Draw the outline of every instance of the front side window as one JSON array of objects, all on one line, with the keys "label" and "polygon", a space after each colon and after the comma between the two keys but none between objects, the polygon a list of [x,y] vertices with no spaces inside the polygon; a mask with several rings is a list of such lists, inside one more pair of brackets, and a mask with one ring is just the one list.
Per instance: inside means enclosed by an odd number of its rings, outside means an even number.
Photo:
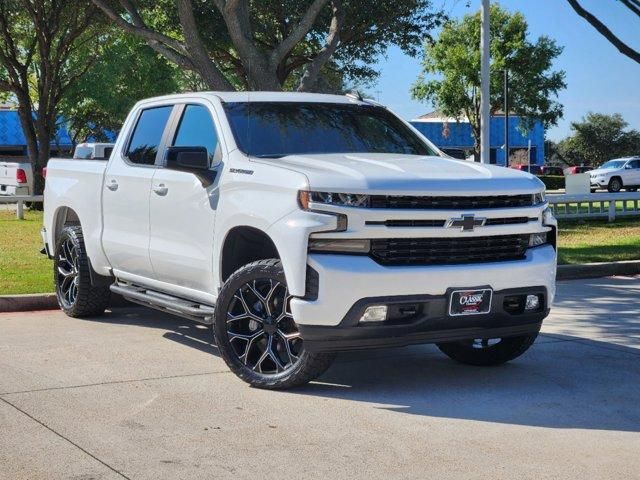
[{"label": "front side window", "polygon": [[329,103],[285,102],[234,102],[223,104],[238,147],[246,154],[259,157],[280,157],[297,154],[366,153],[388,153],[418,155],[438,155],[401,121],[385,109],[378,106]]},{"label": "front side window", "polygon": [[172,110],[173,106],[164,106],[142,110],[140,115],[129,144],[126,154],[127,157],[132,163],[144,165],[154,165],[156,157],[163,133]]},{"label": "front side window", "polygon": [[219,140],[216,131],[210,112],[206,107],[199,105],[187,105],[184,111],[174,139],[173,146],[205,147],[208,153],[210,165],[214,165],[219,162],[221,155]]},{"label": "front side window", "polygon": [[640,160],[633,160],[629,162],[629,168],[636,169],[640,168]]}]

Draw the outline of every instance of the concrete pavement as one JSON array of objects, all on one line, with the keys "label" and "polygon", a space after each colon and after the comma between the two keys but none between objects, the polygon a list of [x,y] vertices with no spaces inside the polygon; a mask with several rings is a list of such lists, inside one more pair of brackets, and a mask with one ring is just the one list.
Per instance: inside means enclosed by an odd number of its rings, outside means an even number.
[{"label": "concrete pavement", "polygon": [[538,342],[525,356],[503,367],[476,368],[454,364],[431,345],[344,355],[318,382],[288,393],[253,390],[229,373],[210,341],[209,330],[184,320],[143,309],[121,309],[94,320],[74,320],[56,311],[0,314],[0,478],[6,479],[325,478],[640,478],[640,278],[619,277],[559,283],[559,298]]}]

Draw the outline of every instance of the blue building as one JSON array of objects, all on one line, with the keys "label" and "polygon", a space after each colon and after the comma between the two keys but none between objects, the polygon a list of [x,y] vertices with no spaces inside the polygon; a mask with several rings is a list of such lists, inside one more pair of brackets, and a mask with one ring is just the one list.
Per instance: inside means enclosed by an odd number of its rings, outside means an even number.
[{"label": "blue building", "polygon": [[[9,109],[0,109],[0,156],[7,157],[27,157],[27,145],[18,114],[17,110]],[[73,148],[72,141],[67,131],[64,127],[60,127],[58,130],[54,139],[51,143],[52,154],[61,154],[71,152]]]},{"label": "blue building", "polygon": [[[444,152],[456,158],[466,158],[472,155],[474,140],[470,124],[466,121],[458,122],[454,119],[444,117],[438,112],[433,112],[421,116],[409,122]],[[540,165],[544,164],[544,127],[540,121],[535,121],[531,129],[525,134],[519,130],[520,116],[509,116],[509,143],[510,163],[527,163],[527,154],[529,158],[529,163]],[[490,162],[500,165],[505,165],[504,136],[505,118],[503,114],[491,116],[490,131]]]}]

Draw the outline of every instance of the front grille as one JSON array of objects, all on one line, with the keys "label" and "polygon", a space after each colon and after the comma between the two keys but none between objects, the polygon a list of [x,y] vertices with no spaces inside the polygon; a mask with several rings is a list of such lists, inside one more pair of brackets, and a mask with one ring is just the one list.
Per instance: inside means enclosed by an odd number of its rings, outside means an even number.
[{"label": "front grille", "polygon": [[534,204],[533,195],[529,194],[523,195],[508,195],[477,197],[451,196],[399,196],[373,195],[370,199],[370,208],[376,208],[401,209],[481,209],[504,208],[529,207]]},{"label": "front grille", "polygon": [[[444,227],[446,223],[446,220],[387,220],[383,221],[367,221],[364,223],[368,226],[385,226],[390,228],[399,227]],[[488,226],[522,224],[537,220],[536,218],[520,217],[514,217],[510,218],[499,218],[487,219],[485,223],[486,226]]]},{"label": "front grille", "polygon": [[498,236],[439,238],[378,239],[371,240],[370,256],[377,262],[384,265],[437,265],[478,263],[517,260],[524,258],[529,241],[529,235],[502,235]]}]

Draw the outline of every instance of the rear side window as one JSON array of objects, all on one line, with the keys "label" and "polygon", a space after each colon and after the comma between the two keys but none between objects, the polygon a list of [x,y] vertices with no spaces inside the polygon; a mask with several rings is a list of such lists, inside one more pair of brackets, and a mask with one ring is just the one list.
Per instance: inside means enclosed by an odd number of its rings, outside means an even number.
[{"label": "rear side window", "polygon": [[206,107],[199,105],[187,105],[184,111],[177,130],[173,144],[173,146],[190,147],[205,147],[208,153],[210,166],[218,163],[221,155],[218,137],[210,112]]},{"label": "rear side window", "polygon": [[131,162],[144,165],[153,165],[155,161],[164,130],[172,110],[173,106],[164,106],[142,110],[132,136],[127,150],[126,155]]}]

